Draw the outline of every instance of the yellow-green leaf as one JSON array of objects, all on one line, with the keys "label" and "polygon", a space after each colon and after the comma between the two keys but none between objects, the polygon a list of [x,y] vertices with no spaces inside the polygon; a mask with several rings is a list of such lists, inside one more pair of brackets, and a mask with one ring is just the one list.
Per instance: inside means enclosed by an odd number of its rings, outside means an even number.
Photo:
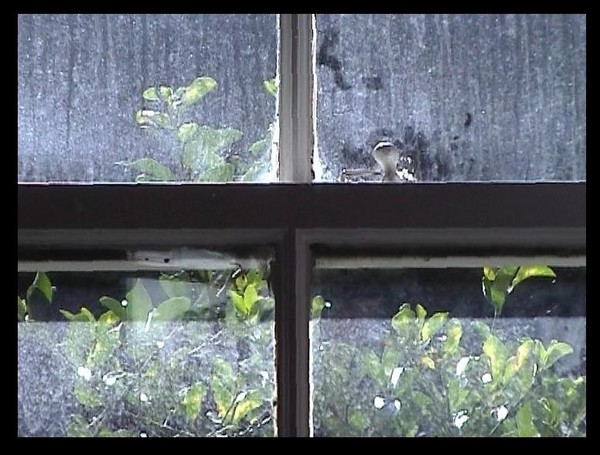
[{"label": "yellow-green leaf", "polygon": [[135,179],[138,181],[171,181],[175,180],[175,175],[170,169],[153,159],[149,158],[144,158],[133,161],[127,165],[142,173]]},{"label": "yellow-green leaf", "polygon": [[393,316],[391,324],[393,328],[398,334],[402,336],[406,335],[406,329],[410,327],[414,323],[416,316],[415,312],[411,309],[409,304],[405,303],[400,307],[398,312]]},{"label": "yellow-green leaf", "polygon": [[181,143],[185,143],[194,137],[198,129],[198,124],[194,122],[183,123],[179,128],[178,133],[178,138]]},{"label": "yellow-green leaf", "polygon": [[116,317],[122,321],[127,320],[127,313],[126,309],[122,306],[120,302],[108,296],[104,296],[99,299],[100,304],[112,312]]},{"label": "yellow-green leaf", "polygon": [[98,320],[99,323],[105,324],[111,326],[115,325],[116,324],[120,321],[120,318],[112,311],[110,310],[103,313]]},{"label": "yellow-green leaf", "polygon": [[185,314],[190,309],[191,303],[189,298],[185,297],[171,297],[160,304],[156,309],[153,318],[154,321],[171,321],[179,318]]},{"label": "yellow-green leaf", "polygon": [[246,309],[247,314],[252,313],[255,305],[258,299],[258,295],[255,286],[250,283],[246,288],[244,292],[244,306]]},{"label": "yellow-green leaf", "polygon": [[435,364],[434,360],[431,357],[425,356],[421,358],[421,363],[426,367],[433,370],[434,368],[435,370]]},{"label": "yellow-green leaf", "polygon": [[559,342],[556,340],[552,340],[546,350],[546,361],[544,365],[544,369],[551,367],[556,361],[565,356],[573,353],[573,348],[568,344],[563,342]]},{"label": "yellow-green leaf", "polygon": [[190,387],[184,397],[182,403],[184,407],[185,413],[187,419],[189,424],[192,425],[196,419],[200,411],[201,405],[203,400],[206,393],[206,387],[201,383],[196,383]]},{"label": "yellow-green leaf", "polygon": [[529,278],[534,277],[545,277],[556,278],[556,274],[550,267],[539,265],[535,266],[524,266],[520,267],[510,286],[509,291],[510,292],[519,284],[523,281]]},{"label": "yellow-green leaf", "polygon": [[277,96],[277,82],[276,77],[272,79],[263,81],[264,87],[267,92],[273,96]]},{"label": "yellow-green leaf", "polygon": [[37,290],[41,292],[47,302],[50,303],[52,302],[53,292],[52,286],[50,281],[48,277],[45,272],[37,272],[33,282],[28,289],[27,294],[27,301],[30,301],[34,291]]},{"label": "yellow-green leaf", "polygon": [[461,322],[457,319],[452,319],[448,322],[446,331],[447,335],[447,338],[443,346],[443,351],[447,353],[453,353],[457,351],[463,332]]},{"label": "yellow-green leaf", "polygon": [[425,322],[421,331],[421,337],[423,341],[427,341],[440,330],[445,323],[448,317],[448,312],[440,312],[434,314]]},{"label": "yellow-green leaf", "polygon": [[160,86],[159,89],[159,94],[161,99],[166,102],[170,102],[173,95],[173,91],[171,87],[165,86]]},{"label": "yellow-green leaf", "polygon": [[127,306],[126,307],[128,320],[145,322],[149,313],[152,309],[152,304],[150,296],[140,280],[138,279],[133,287],[126,295]]},{"label": "yellow-green leaf", "polygon": [[95,322],[95,318],[91,312],[86,308],[82,307],[79,313],[74,314],[66,310],[59,310],[62,315],[68,320],[74,322]]},{"label": "yellow-green leaf", "polygon": [[145,90],[142,94],[143,99],[144,99],[148,101],[159,101],[159,97],[157,93],[157,91],[155,87],[150,87]]},{"label": "yellow-green leaf", "polygon": [[495,382],[502,378],[505,369],[508,356],[508,352],[505,346],[498,338],[491,334],[485,341],[483,345],[483,352],[490,360],[492,372],[492,378]]},{"label": "yellow-green leaf", "polygon": [[189,106],[193,105],[199,101],[207,94],[217,88],[217,82],[213,79],[209,77],[198,77],[188,86],[183,94],[181,99],[184,105]]},{"label": "yellow-green leaf", "polygon": [[245,298],[232,290],[228,290],[227,294],[231,300],[235,309],[237,313],[243,316],[248,316],[248,312],[245,306],[244,299]]},{"label": "yellow-green leaf", "polygon": [[21,299],[18,295],[18,321],[24,321],[27,313],[27,310],[25,300]]},{"label": "yellow-green leaf", "polygon": [[518,409],[516,416],[516,421],[518,432],[518,437],[536,437],[540,436],[538,431],[534,424],[533,420],[533,416],[530,403],[528,401]]},{"label": "yellow-green leaf", "polygon": [[423,322],[425,319],[427,315],[427,312],[423,306],[419,304],[417,304],[416,307],[416,315],[419,320],[419,321]]}]

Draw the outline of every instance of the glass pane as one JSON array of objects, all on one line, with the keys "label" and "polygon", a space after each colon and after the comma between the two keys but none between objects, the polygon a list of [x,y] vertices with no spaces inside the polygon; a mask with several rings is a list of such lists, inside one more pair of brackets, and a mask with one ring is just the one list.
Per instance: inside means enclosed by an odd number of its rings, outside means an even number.
[{"label": "glass pane", "polygon": [[[318,155],[315,178],[327,181],[539,181],[577,181],[586,179],[586,15],[326,15],[317,15],[317,117]],[[390,142],[388,146],[373,154],[375,146],[381,142]]]},{"label": "glass pane", "polygon": [[315,436],[586,436],[586,269],[558,267],[504,267],[483,268],[316,269],[313,276],[312,363],[313,427]]},{"label": "glass pane", "polygon": [[143,437],[208,436],[273,436],[275,432],[273,401],[275,395],[273,298],[266,283],[264,261],[260,267],[242,269],[232,264],[229,269],[210,270],[191,267],[185,270],[151,271],[120,271],[19,273],[18,285],[18,436],[126,436]]},{"label": "glass pane", "polygon": [[18,15],[18,180],[31,182],[68,181],[102,182],[166,181],[222,182],[227,181],[267,181],[275,179],[271,163],[277,161],[272,134],[276,117],[277,15]]}]

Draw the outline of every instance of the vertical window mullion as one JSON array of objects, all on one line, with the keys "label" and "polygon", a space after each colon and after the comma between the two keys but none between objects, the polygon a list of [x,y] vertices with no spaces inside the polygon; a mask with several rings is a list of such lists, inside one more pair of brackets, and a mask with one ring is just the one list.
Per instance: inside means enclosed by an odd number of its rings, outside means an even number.
[{"label": "vertical window mullion", "polygon": [[276,348],[277,406],[277,435],[285,437],[306,437],[311,435],[310,426],[309,337],[309,300],[311,268],[311,256],[306,238],[297,229],[289,229],[282,242],[277,245],[276,258],[271,271],[276,303],[275,326]]},{"label": "vertical window mullion", "polygon": [[279,18],[279,31],[280,35],[278,64],[279,76],[278,106],[279,120],[279,181],[293,183],[308,183],[312,182],[311,167],[311,159],[314,141],[313,120],[313,88],[314,84],[313,69],[313,14],[281,14]]}]

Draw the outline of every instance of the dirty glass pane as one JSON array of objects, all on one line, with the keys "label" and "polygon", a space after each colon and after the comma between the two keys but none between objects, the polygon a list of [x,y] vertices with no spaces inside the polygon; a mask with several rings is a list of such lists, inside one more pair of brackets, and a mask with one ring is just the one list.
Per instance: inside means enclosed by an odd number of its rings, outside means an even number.
[{"label": "dirty glass pane", "polygon": [[380,151],[377,159],[389,170],[385,181],[578,181],[586,179],[586,15],[326,15],[317,15],[317,122],[318,150],[316,178],[328,181],[382,181],[381,167],[371,152],[379,141],[390,142],[394,148]]},{"label": "dirty glass pane", "polygon": [[160,272],[119,271],[20,273],[18,282],[18,436],[122,436],[145,437],[206,436],[273,436],[275,432],[273,402],[275,390],[273,300],[266,283],[264,268],[240,269],[232,264],[230,269],[209,270],[193,268]]},{"label": "dirty glass pane", "polygon": [[166,181],[220,182],[229,181],[267,181],[273,179],[271,162],[276,159],[272,136],[276,114],[277,15],[147,15],[45,14],[18,16],[18,180],[30,182],[69,181],[103,182]]},{"label": "dirty glass pane", "polygon": [[586,436],[586,269],[558,267],[504,267],[483,268],[316,269],[313,276],[312,363],[313,428],[315,436]]}]

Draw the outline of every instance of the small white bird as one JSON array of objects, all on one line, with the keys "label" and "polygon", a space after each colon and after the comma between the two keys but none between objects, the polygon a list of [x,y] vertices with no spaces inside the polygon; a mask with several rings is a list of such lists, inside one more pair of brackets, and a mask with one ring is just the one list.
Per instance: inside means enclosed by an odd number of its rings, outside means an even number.
[{"label": "small white bird", "polygon": [[383,175],[382,182],[398,182],[402,180],[397,171],[397,167],[400,157],[400,151],[392,142],[383,141],[376,144],[372,153],[374,158],[382,169]]}]

